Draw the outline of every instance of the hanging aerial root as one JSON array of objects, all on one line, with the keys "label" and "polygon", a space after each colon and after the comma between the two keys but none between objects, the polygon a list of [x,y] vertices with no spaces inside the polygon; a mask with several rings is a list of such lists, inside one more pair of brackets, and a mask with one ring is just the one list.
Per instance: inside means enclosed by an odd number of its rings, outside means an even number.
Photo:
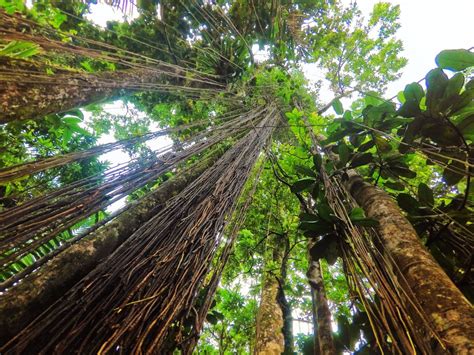
[{"label": "hanging aerial root", "polygon": [[8,340],[57,300],[76,283],[96,267],[99,263],[105,259],[144,223],[150,219],[166,205],[167,201],[180,192],[217,160],[224,150],[220,148],[214,150],[198,162],[179,172],[176,176],[162,184],[155,190],[138,201],[114,213],[91,228],[69,240],[49,254],[6,281],[0,284],[0,292],[4,292],[0,300],[0,344],[4,344]]},{"label": "hanging aerial root", "polygon": [[259,118],[258,115],[262,113],[262,109],[256,109],[210,130],[204,131],[184,144],[185,149],[175,153],[168,152],[155,156],[144,162],[137,161],[110,169],[104,174],[95,175],[70,184],[60,189],[26,202],[21,205],[6,210],[0,213],[0,250],[3,255],[1,262],[3,266],[7,266],[46,242],[83,219],[107,207],[170,170],[194,155],[198,154],[232,136],[241,134],[255,125]]},{"label": "hanging aerial root", "polygon": [[133,234],[109,259],[76,285],[70,292],[46,311],[1,349],[2,352],[47,352],[60,353],[75,351],[81,353],[106,353],[110,351],[123,351],[133,353],[159,353],[171,325],[182,312],[192,306],[221,239],[224,226],[232,211],[259,153],[268,140],[278,118],[275,108],[270,107],[259,124],[235,145],[216,163],[180,194],[170,201],[167,207]]}]

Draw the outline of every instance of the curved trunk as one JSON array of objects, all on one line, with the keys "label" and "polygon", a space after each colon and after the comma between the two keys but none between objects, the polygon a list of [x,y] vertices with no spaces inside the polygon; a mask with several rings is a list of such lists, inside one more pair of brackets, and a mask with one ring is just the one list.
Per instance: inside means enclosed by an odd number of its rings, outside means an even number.
[{"label": "curved trunk", "polygon": [[70,288],[110,255],[125,240],[146,221],[156,214],[159,209],[173,196],[178,193],[199,176],[218,157],[212,157],[204,164],[196,165],[186,173],[165,182],[162,186],[100,229],[65,250],[51,260],[37,271],[27,276],[27,278],[10,289],[0,297],[0,345],[6,341],[18,332],[38,315],[57,300]]},{"label": "curved trunk", "polygon": [[[336,354],[332,333],[331,319],[331,315],[327,300],[322,271],[319,260],[313,260],[310,254],[309,256],[309,268],[307,273],[308,281],[311,287],[313,306],[313,311],[316,313],[314,319],[316,322],[312,325],[316,328],[314,334],[315,354],[328,355]],[[313,243],[308,243],[309,249],[312,247]]]},{"label": "curved trunk", "polygon": [[433,324],[435,329],[440,335],[447,348],[452,352],[458,354],[468,354],[474,352],[474,314],[472,306],[433,258],[421,242],[416,232],[410,223],[403,215],[397,205],[389,195],[364,181],[361,177],[351,170],[345,185],[357,202],[365,211],[367,216],[379,221],[379,231],[383,248],[392,257],[411,288],[422,308]]}]

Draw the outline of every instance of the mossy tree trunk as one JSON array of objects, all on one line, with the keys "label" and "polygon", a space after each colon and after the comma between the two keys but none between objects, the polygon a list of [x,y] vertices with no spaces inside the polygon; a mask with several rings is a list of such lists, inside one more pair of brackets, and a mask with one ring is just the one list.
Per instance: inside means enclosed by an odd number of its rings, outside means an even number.
[{"label": "mossy tree trunk", "polygon": [[120,215],[114,220],[60,253],[37,271],[29,275],[19,283],[7,291],[0,299],[0,344],[4,343],[18,332],[58,299],[77,282],[91,271],[111,254],[136,230],[146,221],[156,214],[166,203],[169,199],[181,191],[217,159],[218,154],[214,155],[206,161],[196,165],[186,173],[177,176],[167,181],[163,185]]},{"label": "mossy tree trunk", "polygon": [[112,100],[137,91],[156,90],[164,90],[162,86],[175,85],[188,85],[187,90],[201,90],[205,87],[213,87],[200,81],[186,84],[182,78],[186,74],[180,69],[173,69],[169,67],[156,68],[152,70],[144,69],[119,70],[94,74],[59,70],[50,76],[45,75],[46,69],[45,65],[4,57],[0,60],[0,69],[15,73],[14,79],[0,76],[0,123],[4,123],[19,120],[40,118],[48,114],[64,112],[76,108],[106,100]]},{"label": "mossy tree trunk", "polygon": [[278,235],[271,235],[267,241],[267,245],[269,249],[262,282],[261,298],[256,321],[256,334],[255,349],[254,353],[257,355],[279,355],[285,352],[285,343],[283,330],[284,322],[282,309],[278,301],[279,291],[280,286],[279,283],[279,266],[281,265],[284,254],[284,250],[279,245],[277,241]]},{"label": "mossy tree trunk", "polygon": [[[314,334],[315,353],[323,355],[332,355],[336,353],[332,334],[331,315],[326,294],[321,266],[319,260],[314,260],[309,253],[309,267],[307,273],[308,281],[311,287],[313,306],[313,312],[315,312],[313,319],[315,321],[313,325],[315,329]],[[310,250],[315,241],[311,240],[308,244],[308,249]]]},{"label": "mossy tree trunk", "polygon": [[392,257],[411,288],[419,303],[450,352],[457,354],[474,354],[474,311],[472,306],[433,258],[429,252],[422,244],[416,232],[410,223],[404,216],[393,199],[383,191],[367,183],[358,175],[351,170],[345,184],[347,189],[365,211],[366,215],[379,221],[379,231],[384,250]]}]

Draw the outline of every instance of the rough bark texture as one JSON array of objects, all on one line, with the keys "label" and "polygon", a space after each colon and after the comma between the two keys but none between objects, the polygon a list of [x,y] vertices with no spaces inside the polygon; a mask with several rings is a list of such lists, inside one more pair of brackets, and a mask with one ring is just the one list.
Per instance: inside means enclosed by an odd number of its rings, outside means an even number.
[{"label": "rough bark texture", "polygon": [[[324,355],[331,355],[336,354],[332,332],[331,319],[331,315],[326,295],[322,273],[319,260],[313,260],[310,255],[309,260],[309,268],[307,273],[308,281],[312,290],[313,301],[316,307],[317,331],[314,332],[315,336],[315,344],[319,344],[319,354]],[[310,249],[313,244],[311,241],[308,245]]]},{"label": "rough bark texture", "polygon": [[472,306],[433,258],[421,243],[415,231],[410,223],[403,215],[394,200],[384,192],[366,182],[357,174],[351,171],[346,186],[358,203],[365,211],[367,216],[380,222],[379,228],[384,250],[389,253],[394,260],[413,291],[422,308],[430,319],[449,351],[456,354],[474,354],[474,312]]},{"label": "rough bark texture", "polygon": [[[282,331],[284,324],[283,317],[283,313],[278,301],[279,283],[277,278],[273,272],[267,270],[264,275],[262,286],[261,300],[257,315],[256,328],[256,341],[254,353],[258,355],[279,355],[284,353],[284,336]],[[281,264],[283,253],[281,249],[277,247],[273,249],[273,260],[277,266]]]},{"label": "rough bark texture", "polygon": [[289,256],[290,248],[290,243],[286,234],[285,237],[283,241],[284,243],[284,252],[281,263],[280,272],[280,277],[277,279],[279,283],[279,287],[277,296],[277,300],[280,307],[282,311],[283,321],[283,326],[282,330],[284,338],[284,355],[290,355],[294,354],[293,320],[292,314],[292,310],[291,306],[288,301],[285,294],[285,288],[287,277],[288,260]]},{"label": "rough bark texture", "polygon": [[64,294],[69,289],[92,270],[103,260],[107,257],[125,240],[146,221],[152,217],[173,196],[178,193],[199,176],[212,162],[216,158],[210,158],[206,164],[197,165],[186,173],[167,181],[159,188],[148,196],[141,200],[134,206],[120,215],[114,220],[87,237],[65,250],[27,278],[6,292],[0,299],[0,344],[4,343]]},{"label": "rough bark texture", "polygon": [[[3,57],[0,60],[0,80],[2,84],[0,88],[0,124],[16,120],[40,118],[48,114],[64,112],[79,107],[105,100],[111,100],[131,92],[157,89],[152,85],[158,83],[167,85],[172,80],[174,85],[178,85],[184,80],[174,77],[185,75],[180,69],[173,71],[169,68],[157,68],[153,70],[140,69],[120,70],[113,72],[106,72],[95,74],[67,71],[57,71],[50,77],[44,78],[46,68],[40,64]],[[199,82],[192,84],[196,90],[204,86],[211,87]],[[10,74],[6,75],[1,72],[6,70]],[[14,74],[13,78],[10,73]]]}]

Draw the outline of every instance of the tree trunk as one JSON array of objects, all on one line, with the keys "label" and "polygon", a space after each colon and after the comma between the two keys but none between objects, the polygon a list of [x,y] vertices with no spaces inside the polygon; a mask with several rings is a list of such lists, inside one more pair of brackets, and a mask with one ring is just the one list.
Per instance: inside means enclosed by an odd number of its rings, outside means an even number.
[{"label": "tree trunk", "polygon": [[[310,254],[309,257],[309,268],[307,273],[308,281],[311,287],[312,293],[313,304],[315,304],[316,316],[317,324],[312,325],[317,328],[314,333],[315,337],[314,341],[315,347],[315,353],[323,355],[331,355],[336,354],[332,333],[331,319],[331,315],[327,300],[322,271],[319,260],[313,260]],[[313,241],[308,243],[309,250],[314,243]],[[316,344],[319,344],[319,349],[316,349]]]},{"label": "tree trunk", "polygon": [[[266,265],[267,270],[264,273],[262,285],[262,290],[260,304],[257,315],[256,326],[256,341],[254,354],[259,355],[279,355],[283,353],[285,348],[283,330],[284,323],[282,310],[278,302],[279,284],[278,277],[274,271],[268,269],[268,265]],[[269,263],[271,265],[281,265],[283,255],[283,251],[274,240],[280,236],[274,236],[269,244],[273,249],[269,256],[273,262]]]},{"label": "tree trunk", "polygon": [[474,354],[474,314],[472,306],[432,257],[422,244],[411,224],[403,215],[397,205],[389,195],[364,181],[361,177],[351,170],[345,185],[357,202],[365,211],[367,216],[379,221],[379,231],[383,248],[392,257],[410,286],[422,308],[433,324],[447,348],[453,353],[460,354]]},{"label": "tree trunk", "polygon": [[0,344],[4,343],[29,323],[38,315],[62,296],[65,292],[97,266],[102,261],[106,258],[125,240],[146,221],[156,214],[159,209],[173,196],[177,194],[200,175],[220,154],[215,154],[204,163],[193,166],[190,170],[167,181],[160,187],[114,220],[60,253],[37,271],[28,276],[1,296],[0,303]]},{"label": "tree trunk", "polygon": [[285,294],[285,288],[287,277],[287,273],[288,261],[290,249],[290,243],[287,235],[284,233],[284,252],[281,263],[280,272],[280,277],[276,279],[279,283],[279,287],[277,296],[277,300],[280,307],[282,311],[283,321],[283,326],[282,330],[284,338],[284,355],[292,355],[294,351],[293,323],[292,310],[291,306],[288,301]]},{"label": "tree trunk", "polygon": [[[131,92],[151,90],[165,90],[168,85],[185,85],[183,78],[186,72],[178,68],[173,69],[168,66],[158,67],[152,69],[136,69],[112,71],[95,74],[62,70],[56,70],[55,74],[49,76],[45,74],[47,67],[41,64],[3,57],[0,60],[0,109],[0,123],[5,123],[17,120],[32,119],[40,118],[48,114],[64,112],[69,110],[105,100],[113,100]],[[193,87],[186,87],[187,91],[191,90],[202,91],[206,87],[217,87],[201,81],[192,82]]]}]

